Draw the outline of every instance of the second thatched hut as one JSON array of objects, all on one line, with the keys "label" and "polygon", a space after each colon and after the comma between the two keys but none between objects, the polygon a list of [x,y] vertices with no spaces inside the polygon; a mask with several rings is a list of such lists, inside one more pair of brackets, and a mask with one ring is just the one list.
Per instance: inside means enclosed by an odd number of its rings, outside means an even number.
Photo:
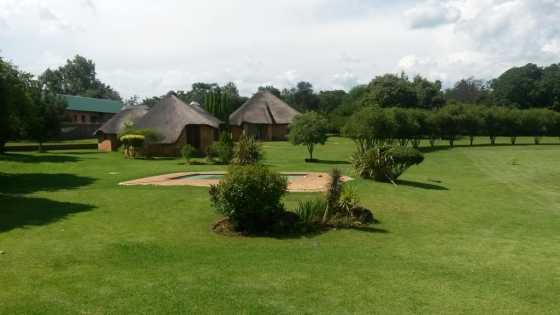
[{"label": "second thatched hut", "polygon": [[252,136],[259,140],[269,141],[284,140],[287,138],[288,130],[288,126],[299,113],[285,102],[268,91],[262,91],[257,93],[252,97],[238,109],[230,115],[229,120],[232,132],[232,137],[236,140],[244,133]]}]

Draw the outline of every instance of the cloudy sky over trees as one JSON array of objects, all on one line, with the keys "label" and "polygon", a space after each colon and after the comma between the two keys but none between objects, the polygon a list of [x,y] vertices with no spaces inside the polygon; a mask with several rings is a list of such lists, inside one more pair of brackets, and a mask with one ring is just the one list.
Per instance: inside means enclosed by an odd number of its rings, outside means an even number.
[{"label": "cloudy sky over trees", "polygon": [[312,81],[317,89],[349,88],[359,83],[366,83],[377,74],[405,71],[411,75],[419,73],[429,78],[442,80],[446,86],[461,78],[472,76],[490,80],[510,67],[531,62],[544,65],[560,61],[560,2],[556,0],[451,0],[447,1],[317,0],[260,1],[256,0],[155,1],[145,0],[116,1],[112,0],[0,0],[0,54],[27,71],[38,74],[48,67],[57,67],[78,53],[96,61],[99,78],[119,90],[123,96],[139,95],[144,96],[160,95],[171,89],[188,89],[193,82],[236,82],[242,94],[249,95],[261,85],[292,86],[300,80]]}]

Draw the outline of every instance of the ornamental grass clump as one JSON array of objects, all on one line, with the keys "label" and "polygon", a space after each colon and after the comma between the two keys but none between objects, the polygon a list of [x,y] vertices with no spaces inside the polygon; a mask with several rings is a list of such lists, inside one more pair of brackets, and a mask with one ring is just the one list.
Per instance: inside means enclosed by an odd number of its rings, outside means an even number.
[{"label": "ornamental grass clump", "polygon": [[410,167],[421,163],[425,160],[422,153],[416,149],[410,147],[394,146],[382,146],[380,147],[375,147],[364,152],[359,151],[354,154],[352,158],[352,164],[356,173],[362,178],[371,179],[382,182],[390,182],[394,184],[397,179]]}]

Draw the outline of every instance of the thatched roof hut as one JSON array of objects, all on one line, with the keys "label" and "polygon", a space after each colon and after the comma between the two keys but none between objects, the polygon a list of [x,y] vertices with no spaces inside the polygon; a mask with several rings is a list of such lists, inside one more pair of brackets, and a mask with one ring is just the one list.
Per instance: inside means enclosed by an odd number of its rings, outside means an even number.
[{"label": "thatched roof hut", "polygon": [[139,105],[137,106],[132,106],[124,109],[115,115],[109,120],[102,125],[95,133],[97,134],[101,133],[108,134],[118,134],[123,131],[124,127],[128,124],[132,124],[133,125],[148,112],[149,108],[143,105]]},{"label": "thatched roof hut", "polygon": [[171,155],[177,153],[184,144],[190,144],[204,152],[217,136],[217,133],[222,122],[203,109],[199,104],[186,104],[175,95],[171,93],[156,104],[149,112],[136,123],[135,127],[141,129],[151,129],[157,132],[161,136],[161,140],[157,143],[159,147],[154,154],[162,153],[166,155]]},{"label": "thatched roof hut", "polygon": [[234,138],[238,138],[240,134],[244,132],[252,135],[259,139],[266,140],[281,140],[285,139],[288,131],[288,126],[293,120],[300,113],[282,100],[271,93],[267,91],[259,91],[238,109],[230,115],[229,122],[232,128]]},{"label": "thatched roof hut", "polygon": [[124,109],[115,115],[109,120],[102,125],[99,129],[94,132],[98,139],[98,147],[99,151],[109,152],[115,150],[119,147],[118,134],[123,131],[127,124],[131,124],[133,125],[149,111],[147,106],[140,105],[138,106],[132,106]]}]

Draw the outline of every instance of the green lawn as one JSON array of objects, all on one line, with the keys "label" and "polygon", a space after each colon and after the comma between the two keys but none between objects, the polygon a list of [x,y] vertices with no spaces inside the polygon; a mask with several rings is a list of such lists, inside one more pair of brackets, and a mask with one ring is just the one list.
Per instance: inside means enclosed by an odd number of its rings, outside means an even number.
[{"label": "green lawn", "polygon": [[[334,230],[320,235],[297,238],[233,238],[214,234],[209,227],[219,218],[210,208],[206,188],[178,187],[118,187],[117,182],[153,175],[186,170],[220,170],[222,166],[200,165],[185,167],[180,160],[131,161],[123,159],[118,153],[102,154],[91,151],[10,154],[0,159],[0,252],[0,313],[88,314],[201,313],[333,313],[390,313],[553,314],[560,308],[560,147],[558,139],[547,139],[548,145],[486,146],[447,148],[441,147],[426,154],[426,162],[406,172],[399,187],[362,180],[355,180],[363,204],[372,209],[382,224],[366,230]],[[326,171],[336,166],[351,175],[351,167],[346,163],[353,149],[351,141],[332,137],[327,146],[317,148],[316,155],[323,163],[304,164],[305,149],[284,143],[265,143],[266,164],[280,171]],[[285,200],[292,209],[299,199],[312,198],[314,194],[289,194]]]}]

